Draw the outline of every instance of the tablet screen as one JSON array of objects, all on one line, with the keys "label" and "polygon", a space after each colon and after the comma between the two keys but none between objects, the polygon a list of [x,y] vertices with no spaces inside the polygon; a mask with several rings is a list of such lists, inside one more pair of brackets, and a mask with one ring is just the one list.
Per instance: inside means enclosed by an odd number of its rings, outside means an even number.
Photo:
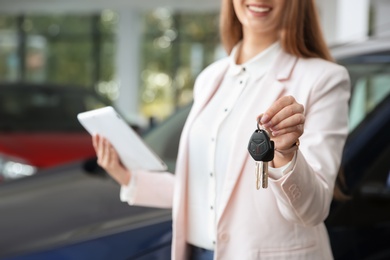
[{"label": "tablet screen", "polygon": [[165,163],[146,145],[142,139],[122,118],[115,110],[112,106],[107,106],[107,107],[96,109],[78,114],[78,120],[91,135],[98,134],[108,139],[116,150],[124,166],[130,170],[141,169],[155,171],[164,171],[168,168]]}]

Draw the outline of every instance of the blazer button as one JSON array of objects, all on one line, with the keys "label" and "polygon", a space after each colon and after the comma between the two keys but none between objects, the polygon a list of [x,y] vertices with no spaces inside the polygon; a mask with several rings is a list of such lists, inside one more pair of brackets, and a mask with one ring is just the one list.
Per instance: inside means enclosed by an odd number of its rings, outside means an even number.
[{"label": "blazer button", "polygon": [[292,189],[291,193],[294,197],[298,194],[300,194],[300,190],[297,188],[293,190]]},{"label": "blazer button", "polygon": [[294,196],[295,199],[299,199],[301,197],[301,193],[299,192],[295,195]]},{"label": "blazer button", "polygon": [[226,233],[221,233],[219,237],[221,241],[225,242],[229,240],[229,235]]},{"label": "blazer button", "polygon": [[289,188],[289,191],[292,191],[296,189],[297,187],[297,185],[296,184],[292,184]]}]

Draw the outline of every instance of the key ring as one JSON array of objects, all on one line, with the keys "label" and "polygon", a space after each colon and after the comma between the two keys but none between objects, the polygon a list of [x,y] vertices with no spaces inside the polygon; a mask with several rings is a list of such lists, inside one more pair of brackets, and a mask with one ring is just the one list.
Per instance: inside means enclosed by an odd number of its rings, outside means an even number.
[{"label": "key ring", "polygon": [[260,124],[262,128],[263,126],[261,124],[260,119],[261,121],[261,117],[259,117],[257,121],[257,128],[260,132],[260,129],[261,131]]},{"label": "key ring", "polygon": [[270,135],[269,133],[261,123],[261,121],[260,123],[262,115],[257,119],[257,128],[259,131],[263,131],[266,132],[266,133],[269,137]]}]

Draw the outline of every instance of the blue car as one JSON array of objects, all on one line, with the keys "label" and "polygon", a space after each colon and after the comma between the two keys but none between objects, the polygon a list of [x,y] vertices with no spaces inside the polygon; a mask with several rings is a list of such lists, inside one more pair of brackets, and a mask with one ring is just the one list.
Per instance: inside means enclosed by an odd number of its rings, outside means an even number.
[{"label": "blue car", "polygon": [[[91,159],[48,170],[34,176],[6,183],[0,186],[0,259],[73,259],[170,259],[171,241],[171,210],[130,206],[119,201],[119,187],[96,163],[96,157]],[[344,178],[339,181],[348,197],[344,202],[334,201],[328,218],[326,222],[335,259],[390,259],[390,180],[389,176],[390,162],[390,39],[378,39],[360,43],[333,47],[332,51],[337,60],[348,68],[353,84],[350,108],[350,133],[345,147],[341,168]],[[144,139],[168,165],[170,172],[174,170],[180,134],[191,105],[176,112],[171,118],[146,134]]]}]

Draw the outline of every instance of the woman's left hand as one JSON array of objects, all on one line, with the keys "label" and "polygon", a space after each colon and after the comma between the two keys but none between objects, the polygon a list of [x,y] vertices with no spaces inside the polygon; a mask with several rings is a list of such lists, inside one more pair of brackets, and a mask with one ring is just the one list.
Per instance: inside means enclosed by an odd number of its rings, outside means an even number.
[{"label": "woman's left hand", "polygon": [[[270,137],[275,143],[275,150],[280,151],[290,151],[293,146],[298,142],[299,137],[303,134],[305,121],[304,110],[304,106],[300,104],[291,96],[284,96],[274,102],[268,110],[263,114],[259,116],[261,124],[271,133]],[[277,161],[277,157],[282,158],[281,164],[284,164],[292,159],[295,151],[285,152],[280,153],[276,152],[274,162]]]}]

